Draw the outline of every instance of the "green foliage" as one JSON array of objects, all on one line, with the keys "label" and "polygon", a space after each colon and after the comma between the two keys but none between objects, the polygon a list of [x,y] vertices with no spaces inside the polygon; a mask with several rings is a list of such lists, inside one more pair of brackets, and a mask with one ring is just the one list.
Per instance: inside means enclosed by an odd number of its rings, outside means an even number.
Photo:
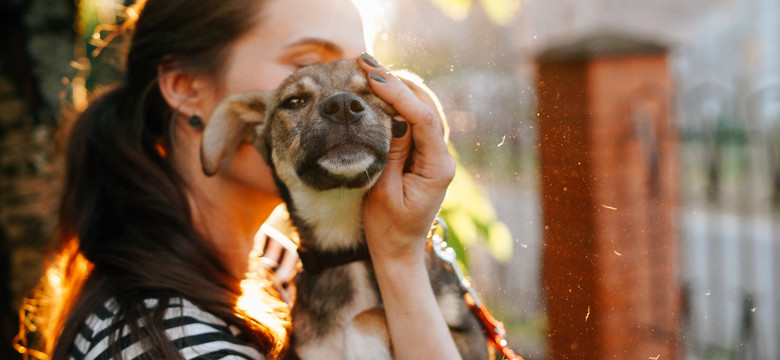
[{"label": "green foliage", "polygon": [[121,5],[123,1],[114,0],[107,2],[92,0],[81,0],[79,4],[79,12],[77,22],[77,31],[80,39],[76,44],[77,52],[81,55],[77,62],[86,67],[85,71],[81,74],[84,78],[86,90],[91,92],[104,85],[110,85],[121,79],[124,66],[122,62],[125,56],[124,52],[128,40],[125,36],[129,29],[121,25],[128,17],[127,8]]},{"label": "green foliage", "polygon": [[513,250],[512,245],[512,236],[507,226],[498,220],[493,206],[484,190],[477,184],[473,180],[468,172],[461,164],[454,149],[450,146],[450,150],[456,158],[457,164],[456,174],[450,186],[446,197],[442,205],[440,215],[447,223],[450,231],[448,244],[456,250],[460,264],[465,268],[469,265],[465,254],[468,247],[473,245],[477,242],[481,242],[491,256],[500,261],[505,261],[511,258]]},{"label": "green foliage", "polygon": [[469,11],[473,4],[473,0],[431,0],[431,2],[438,6],[446,15],[454,19],[458,20],[463,19],[467,16]]},{"label": "green foliage", "polygon": [[494,22],[501,25],[507,24],[512,19],[514,15],[520,8],[521,0],[480,0],[489,18]]},{"label": "green foliage", "polygon": [[[512,18],[519,8],[522,0],[477,0],[482,6],[489,19],[495,23],[501,25],[507,24]],[[445,14],[454,19],[459,20],[463,19],[468,16],[469,11],[473,6],[475,0],[431,0],[431,2],[438,6]]]}]

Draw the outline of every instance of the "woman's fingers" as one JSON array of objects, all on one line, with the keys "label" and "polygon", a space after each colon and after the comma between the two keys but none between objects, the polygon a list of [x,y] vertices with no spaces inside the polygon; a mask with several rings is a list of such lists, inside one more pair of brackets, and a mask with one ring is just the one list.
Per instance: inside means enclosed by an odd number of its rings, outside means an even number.
[{"label": "woman's fingers", "polygon": [[[383,195],[392,194],[403,194],[403,176],[404,168],[408,158],[411,147],[411,141],[410,130],[407,122],[402,117],[397,117],[392,120],[392,138],[387,156],[387,163],[384,169],[384,174],[379,178],[375,189],[382,189]],[[393,199],[386,199],[383,201],[389,201]]]},{"label": "woman's fingers", "polygon": [[[412,126],[421,128],[417,135],[413,134],[414,138],[429,136],[443,138],[443,129],[438,115],[435,109],[424,102],[401,80],[392,74],[385,68],[375,62],[376,66],[374,66],[366,60],[362,60],[358,63],[369,75],[370,83],[372,90],[385,101],[389,103],[404,117],[409,121]],[[443,143],[425,141],[434,145],[444,145]],[[364,55],[360,59],[369,59],[368,55]],[[437,150],[441,150],[440,146]]]},{"label": "woman's fingers", "polygon": [[446,179],[448,184],[454,174],[454,164],[444,141],[444,132],[441,121],[435,108],[424,102],[402,81],[393,75],[367,55],[363,55],[358,63],[361,68],[368,73],[372,90],[380,97],[392,105],[408,122],[410,129],[413,145],[412,173],[428,179]]},{"label": "woman's fingers", "polygon": [[388,161],[384,171],[393,171],[400,174],[403,172],[411,147],[411,139],[409,127],[407,121],[400,117],[395,117],[392,121],[392,138],[388,155]]}]

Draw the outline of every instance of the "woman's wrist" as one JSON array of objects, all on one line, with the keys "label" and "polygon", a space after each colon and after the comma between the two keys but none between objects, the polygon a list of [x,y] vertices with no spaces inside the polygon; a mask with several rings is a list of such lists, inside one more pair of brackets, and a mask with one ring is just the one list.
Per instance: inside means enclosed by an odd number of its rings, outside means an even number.
[{"label": "woman's wrist", "polygon": [[368,245],[374,267],[379,267],[386,268],[391,271],[405,271],[407,268],[420,266],[425,268],[425,255],[426,237],[422,236],[404,235],[394,234],[381,237],[378,241],[368,241]]},{"label": "woman's wrist", "polygon": [[410,252],[405,255],[388,256],[376,255],[371,254],[373,266],[377,272],[385,272],[393,275],[394,278],[402,278],[412,276],[418,276],[427,277],[427,271],[425,261],[425,256],[423,251],[418,251],[416,252]]},{"label": "woman's wrist", "polygon": [[405,359],[460,359],[459,355],[435,297],[425,262],[425,237],[417,237],[404,240],[415,241],[414,246],[420,245],[419,249],[412,251],[405,257],[378,256],[372,255],[373,265],[387,317],[388,324],[397,357]]}]

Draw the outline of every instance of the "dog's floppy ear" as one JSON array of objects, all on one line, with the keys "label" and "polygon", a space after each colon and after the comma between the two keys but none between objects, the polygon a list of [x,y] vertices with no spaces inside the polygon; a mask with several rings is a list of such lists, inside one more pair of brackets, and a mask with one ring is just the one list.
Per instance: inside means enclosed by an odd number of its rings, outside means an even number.
[{"label": "dog's floppy ear", "polygon": [[255,136],[257,127],[262,125],[264,121],[268,92],[260,91],[253,91],[228,96],[215,108],[204,130],[201,147],[201,160],[203,172],[208,176],[212,176],[218,171],[221,161],[237,149],[240,144],[247,139],[251,139]]},{"label": "dog's floppy ear", "polygon": [[419,99],[436,110],[441,121],[441,124],[445,141],[448,141],[449,133],[449,129],[443,109],[436,95],[426,86],[421,78],[415,74],[404,70],[397,71],[392,71],[393,75],[400,79],[404,84],[408,86]]}]

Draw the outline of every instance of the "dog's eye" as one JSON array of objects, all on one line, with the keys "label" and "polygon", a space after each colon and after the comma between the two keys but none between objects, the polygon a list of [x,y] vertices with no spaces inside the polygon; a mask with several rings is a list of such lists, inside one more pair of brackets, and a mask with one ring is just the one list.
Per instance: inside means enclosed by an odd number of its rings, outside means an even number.
[{"label": "dog's eye", "polygon": [[282,108],[287,109],[297,109],[306,105],[307,101],[308,100],[304,97],[298,96],[291,96],[287,98],[280,104],[281,109]]}]

